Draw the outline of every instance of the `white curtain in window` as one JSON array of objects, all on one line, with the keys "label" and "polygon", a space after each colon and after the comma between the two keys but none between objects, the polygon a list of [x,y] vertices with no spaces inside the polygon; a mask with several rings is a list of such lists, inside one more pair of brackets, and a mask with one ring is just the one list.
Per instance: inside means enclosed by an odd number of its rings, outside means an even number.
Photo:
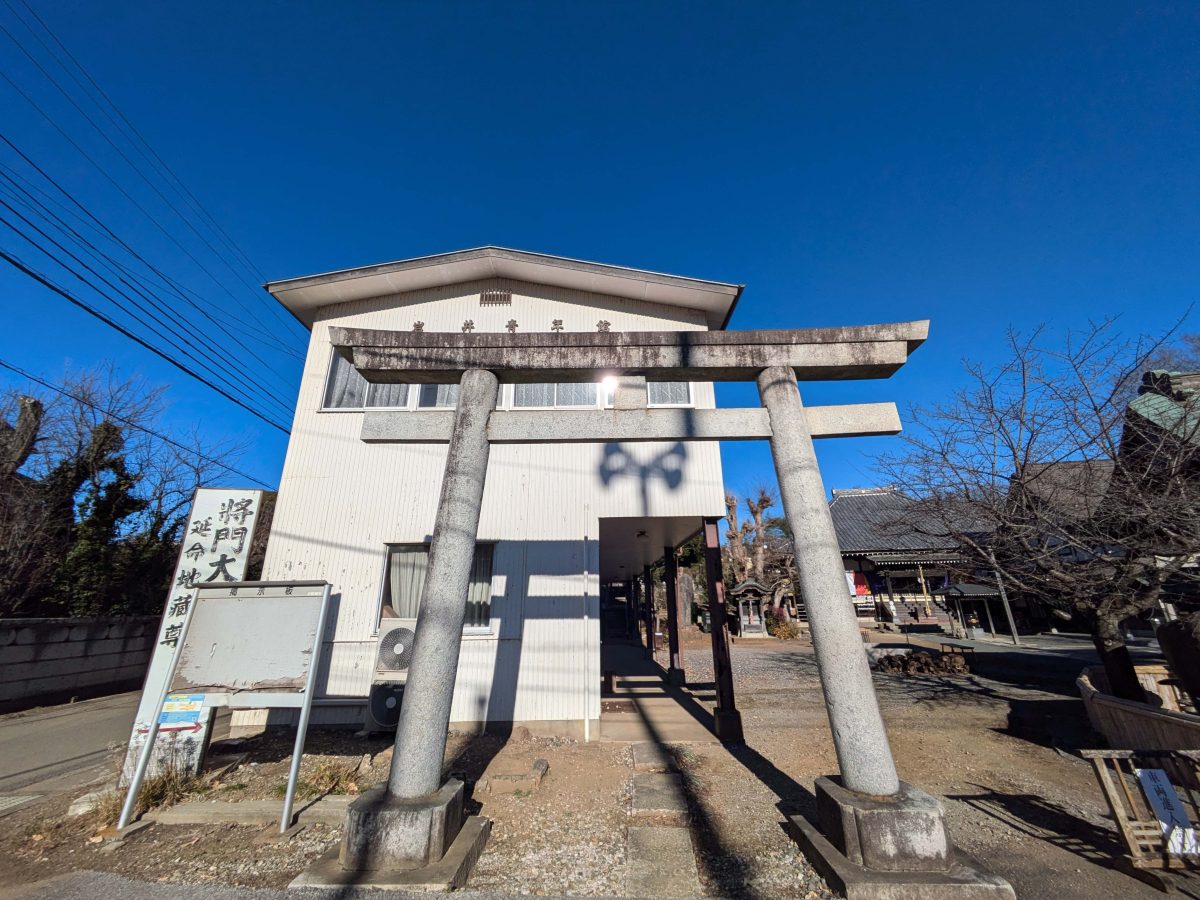
[{"label": "white curtain in window", "polygon": [[324,408],[361,408],[364,404],[368,384],[361,374],[345,359],[335,352],[332,357],[325,395]]},{"label": "white curtain in window", "polygon": [[476,544],[466,610],[465,627],[487,628],[490,624],[490,612],[493,546],[489,544]]},{"label": "white curtain in window", "polygon": [[[389,548],[387,580],[385,600],[400,618],[415,619],[418,613],[428,560],[428,545],[401,545]],[[490,624],[490,612],[493,548],[492,544],[477,544],[473,560],[464,626],[468,628],[487,628]]]},{"label": "white curtain in window", "polygon": [[417,404],[422,408],[441,407],[447,407],[452,408],[456,406],[458,396],[459,384],[445,384],[437,385],[427,384],[421,386]]},{"label": "white curtain in window", "polygon": [[514,384],[514,398],[513,403],[514,407],[553,407],[555,400],[555,386],[552,382],[542,384]]},{"label": "white curtain in window", "polygon": [[595,406],[597,397],[597,385],[593,383],[559,383],[557,387],[556,406]]},{"label": "white curtain in window", "polygon": [[669,405],[688,405],[690,401],[689,382],[648,382],[648,402],[652,404]]},{"label": "white curtain in window", "polygon": [[424,545],[406,545],[390,548],[389,552],[387,601],[399,618],[416,619],[425,576],[428,551]]},{"label": "white curtain in window", "polygon": [[366,407],[406,407],[408,400],[408,384],[370,384],[367,394]]}]

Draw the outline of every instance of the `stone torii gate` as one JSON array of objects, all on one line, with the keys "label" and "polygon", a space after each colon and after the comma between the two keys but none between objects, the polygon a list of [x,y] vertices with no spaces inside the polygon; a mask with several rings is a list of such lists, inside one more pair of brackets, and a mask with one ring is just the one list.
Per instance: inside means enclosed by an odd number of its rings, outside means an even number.
[{"label": "stone torii gate", "polygon": [[[909,885],[937,883],[940,890],[986,891],[988,897],[1013,896],[1006,883],[980,873],[967,879],[961,855],[951,847],[940,801],[898,780],[853,608],[847,600],[843,566],[813,445],[813,438],[898,433],[900,416],[892,402],[805,408],[796,381],[883,378],[896,372],[927,336],[928,321],[869,326],[773,331],[463,334],[330,328],[331,343],[371,383],[459,383],[456,410],[363,413],[362,441],[449,444],[416,628],[416,638],[387,786],[365,795],[351,806],[339,859],[348,872],[413,869],[439,862],[461,826],[462,784],[440,782],[490,445],[506,443],[770,440],[785,515],[791,528],[818,667],[841,775],[817,780],[819,831],[801,818],[793,821],[806,852],[832,882],[846,884],[846,876],[889,884],[901,871]],[[618,378],[613,410],[496,410],[499,383],[597,382],[608,375]],[[647,409],[646,381],[757,381],[762,409]]]}]

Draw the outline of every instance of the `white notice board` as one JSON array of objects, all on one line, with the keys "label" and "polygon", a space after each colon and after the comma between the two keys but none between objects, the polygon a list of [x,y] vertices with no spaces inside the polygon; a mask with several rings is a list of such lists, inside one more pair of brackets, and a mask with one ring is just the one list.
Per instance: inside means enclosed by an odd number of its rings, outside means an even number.
[{"label": "white notice board", "polygon": [[[197,584],[196,606],[170,687],[172,693],[203,694],[297,694],[304,693],[322,636],[316,633],[321,624],[326,583],[320,582]],[[239,697],[236,706],[253,705],[253,697]],[[269,702],[262,706],[301,705],[299,696],[293,703]]]},{"label": "white notice board", "polygon": [[257,708],[300,707],[300,717],[280,823],[281,832],[290,827],[297,778],[312,704],[330,594],[328,582],[223,582],[192,584],[193,598],[176,638],[177,647],[168,664],[165,688],[155,701],[152,723],[139,750],[117,827],[124,829],[132,819],[139,790],[155,751],[155,742],[163,725],[173,726],[213,706],[223,705]]}]

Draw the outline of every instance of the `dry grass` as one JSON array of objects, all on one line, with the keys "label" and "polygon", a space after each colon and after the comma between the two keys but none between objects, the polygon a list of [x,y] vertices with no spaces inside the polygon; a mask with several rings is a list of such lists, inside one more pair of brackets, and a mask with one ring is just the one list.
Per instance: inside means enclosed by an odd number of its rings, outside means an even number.
[{"label": "dry grass", "polygon": [[[212,788],[201,776],[183,771],[170,764],[159,772],[144,778],[135,806],[133,818],[138,818],[151,810],[171,806],[185,799],[206,793]],[[124,788],[106,792],[99,798],[97,806],[92,814],[98,823],[105,826],[115,824],[119,817],[126,795]]]},{"label": "dry grass", "polygon": [[[321,762],[311,775],[297,778],[296,797],[318,797],[334,794],[359,794],[358,775],[358,763],[343,763],[332,761]],[[276,794],[281,797],[286,794],[286,782],[275,787]]]}]

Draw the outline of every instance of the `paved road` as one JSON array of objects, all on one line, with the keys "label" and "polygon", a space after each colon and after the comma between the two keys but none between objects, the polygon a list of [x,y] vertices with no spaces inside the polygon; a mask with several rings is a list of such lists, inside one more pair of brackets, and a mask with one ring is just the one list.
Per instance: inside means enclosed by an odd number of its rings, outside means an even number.
[{"label": "paved road", "polygon": [[89,783],[112,769],[112,755],[108,745],[126,742],[129,737],[140,693],[132,692],[91,700],[0,716],[0,794],[25,793],[56,793]]},{"label": "paved road", "polygon": [[[361,888],[274,890],[243,888],[213,885],[174,885],[137,882],[108,873],[78,872],[57,876],[33,885],[6,887],[0,885],[0,897],[4,900],[306,900],[428,900],[430,894],[394,891],[379,891]],[[456,891],[453,896],[458,900],[503,900],[511,895],[490,892]],[[573,900],[558,894],[558,900]],[[556,900],[555,896],[548,896],[545,900]],[[593,896],[590,900],[606,900]]]}]

